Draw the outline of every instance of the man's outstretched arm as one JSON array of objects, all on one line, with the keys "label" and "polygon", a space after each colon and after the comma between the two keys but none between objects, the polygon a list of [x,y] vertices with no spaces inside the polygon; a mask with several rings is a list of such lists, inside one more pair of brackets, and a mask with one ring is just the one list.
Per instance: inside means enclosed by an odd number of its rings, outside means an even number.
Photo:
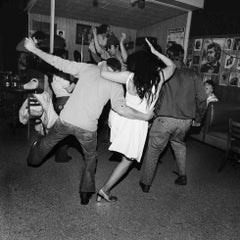
[{"label": "man's outstretched arm", "polygon": [[79,75],[79,71],[81,71],[81,67],[82,68],[87,64],[67,60],[62,58],[45,52],[38,48],[36,44],[34,39],[30,38],[26,38],[24,44],[25,48],[43,60],[47,63],[64,72],[70,74],[74,76],[78,76]]},{"label": "man's outstretched arm", "polygon": [[155,110],[153,109],[149,110],[147,113],[143,113],[136,110],[132,108],[127,106],[126,103],[124,96],[123,86],[117,83],[113,86],[111,97],[111,103],[112,109],[120,115],[127,118],[134,119],[142,120],[147,121],[151,119],[154,115],[153,111]]}]

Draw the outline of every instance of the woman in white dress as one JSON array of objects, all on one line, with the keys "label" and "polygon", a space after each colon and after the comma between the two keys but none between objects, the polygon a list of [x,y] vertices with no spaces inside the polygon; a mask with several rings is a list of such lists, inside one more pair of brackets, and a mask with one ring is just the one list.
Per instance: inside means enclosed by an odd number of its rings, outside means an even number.
[{"label": "woman in white dress", "polygon": [[[101,76],[107,79],[124,84],[126,84],[126,101],[127,105],[137,110],[146,113],[149,109],[153,108],[155,103],[158,98],[159,92],[162,86],[163,82],[171,77],[175,69],[175,64],[168,58],[156,50],[146,38],[146,41],[151,49],[151,53],[146,51],[139,51],[130,55],[127,60],[127,71],[117,72],[113,72],[109,71],[105,64],[102,64],[101,71]],[[142,156],[143,150],[147,135],[148,129],[148,122],[146,121],[125,118],[119,115],[111,109],[109,117],[109,124],[111,129],[110,144],[109,150],[118,152],[122,154],[122,160],[115,168],[103,187],[98,192],[97,197],[97,201],[104,199],[109,202],[113,202],[118,199],[110,194],[110,190],[127,171],[134,160],[140,162]],[[159,58],[166,66],[161,70]]]}]

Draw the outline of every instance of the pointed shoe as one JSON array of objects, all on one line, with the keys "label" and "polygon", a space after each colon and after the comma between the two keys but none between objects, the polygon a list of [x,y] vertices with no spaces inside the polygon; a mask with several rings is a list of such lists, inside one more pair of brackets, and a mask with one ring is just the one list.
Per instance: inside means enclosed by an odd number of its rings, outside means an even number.
[{"label": "pointed shoe", "polygon": [[97,194],[97,202],[99,202],[103,199],[108,202],[115,202],[117,201],[117,197],[115,196],[109,195],[106,193],[105,193],[101,188]]}]

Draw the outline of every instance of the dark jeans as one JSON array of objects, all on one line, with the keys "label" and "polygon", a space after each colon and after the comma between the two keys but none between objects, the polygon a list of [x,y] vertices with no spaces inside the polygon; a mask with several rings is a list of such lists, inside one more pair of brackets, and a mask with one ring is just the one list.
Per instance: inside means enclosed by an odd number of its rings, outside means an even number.
[{"label": "dark jeans", "polygon": [[59,118],[55,123],[48,134],[40,139],[34,144],[32,146],[29,152],[28,159],[28,165],[37,167],[47,160],[46,157],[47,155],[57,143],[66,137],[70,135],[74,135],[79,142],[82,148],[83,155],[84,161],[84,165],[80,182],[79,191],[82,192],[90,192],[95,193],[95,173],[97,162],[97,132],[91,132],[67,123],[63,123]]},{"label": "dark jeans", "polygon": [[[59,142],[58,143],[54,148],[55,156],[55,161],[60,163],[67,162],[71,159],[69,159],[68,150],[69,146],[71,142],[71,137],[73,136],[70,136],[64,139]],[[69,98],[69,96],[65,96],[67,97],[61,97],[55,98],[54,103],[54,108],[57,114],[59,115],[64,106]]]},{"label": "dark jeans", "polygon": [[59,97],[55,99],[54,104],[54,108],[57,114],[59,115],[65,104],[69,98],[69,96],[65,96],[67,97]]}]

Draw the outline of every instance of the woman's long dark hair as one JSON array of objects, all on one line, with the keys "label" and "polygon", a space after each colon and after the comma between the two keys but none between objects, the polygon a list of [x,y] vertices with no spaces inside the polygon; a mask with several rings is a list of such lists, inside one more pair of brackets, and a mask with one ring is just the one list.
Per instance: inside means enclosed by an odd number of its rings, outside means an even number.
[{"label": "woman's long dark hair", "polygon": [[140,50],[128,56],[127,61],[127,67],[128,71],[133,72],[134,76],[133,81],[137,91],[138,96],[142,99],[146,97],[148,105],[150,105],[154,99],[154,95],[152,93],[152,89],[154,85],[156,90],[157,90],[159,82],[160,82],[160,78],[159,74],[160,68],[159,60],[156,57],[156,56],[149,52],[142,50]]}]

